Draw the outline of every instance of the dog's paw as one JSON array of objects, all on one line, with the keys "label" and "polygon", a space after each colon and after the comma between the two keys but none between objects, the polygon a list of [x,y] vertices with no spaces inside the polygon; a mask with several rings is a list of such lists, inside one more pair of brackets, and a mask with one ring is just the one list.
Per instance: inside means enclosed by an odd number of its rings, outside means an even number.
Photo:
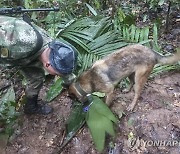
[{"label": "dog's paw", "polygon": [[127,109],[128,112],[132,112],[135,106],[134,104],[130,104]]},{"label": "dog's paw", "polygon": [[131,89],[127,88],[126,88],[122,90],[122,93],[126,93],[130,92]]}]

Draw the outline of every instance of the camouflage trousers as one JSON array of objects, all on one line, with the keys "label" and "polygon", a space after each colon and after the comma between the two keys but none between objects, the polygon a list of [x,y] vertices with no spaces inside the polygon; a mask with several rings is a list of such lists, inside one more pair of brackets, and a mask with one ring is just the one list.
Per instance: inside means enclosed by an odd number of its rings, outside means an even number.
[{"label": "camouflage trousers", "polygon": [[26,81],[26,85],[25,92],[26,97],[30,97],[30,98],[36,95],[38,95],[40,90],[43,85],[43,83],[45,79],[45,73],[41,62],[39,61],[33,61],[35,62],[31,62],[33,63],[26,66],[20,68],[20,70],[21,74],[25,77]]}]

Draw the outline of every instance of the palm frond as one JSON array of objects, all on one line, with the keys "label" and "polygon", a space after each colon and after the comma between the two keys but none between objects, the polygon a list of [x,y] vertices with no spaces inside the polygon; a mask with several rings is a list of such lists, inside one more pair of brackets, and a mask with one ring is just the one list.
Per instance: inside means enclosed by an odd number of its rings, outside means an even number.
[{"label": "palm frond", "polygon": [[149,34],[150,29],[149,27],[145,27],[141,28],[134,26],[136,25],[131,25],[130,27],[128,26],[122,26],[122,37],[125,41],[133,43],[138,43],[140,42],[147,41],[149,40],[150,32]]},{"label": "palm frond", "polygon": [[149,41],[150,31],[149,27],[139,28],[134,25],[128,26],[127,25],[121,26],[121,30],[114,30],[113,27],[112,21],[110,18],[106,17],[97,16],[95,17],[87,17],[67,22],[66,26],[58,32],[58,38],[61,38],[67,41],[73,45],[79,52],[79,58],[78,58],[80,69],[79,73],[80,73],[90,67],[94,61],[99,59],[108,54],[124,46],[134,43],[139,43],[149,45]]}]

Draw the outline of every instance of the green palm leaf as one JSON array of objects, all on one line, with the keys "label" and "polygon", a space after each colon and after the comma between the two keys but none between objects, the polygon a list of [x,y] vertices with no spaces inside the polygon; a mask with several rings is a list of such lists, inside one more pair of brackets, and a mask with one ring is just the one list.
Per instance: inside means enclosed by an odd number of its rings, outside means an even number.
[{"label": "green palm leaf", "polygon": [[88,127],[90,130],[92,137],[97,149],[100,151],[102,151],[104,149],[105,137],[105,131],[102,126],[102,123],[104,123],[104,119],[105,117],[100,115],[95,109],[91,107],[91,108],[88,114],[88,119],[86,120]]},{"label": "green palm leaf", "polygon": [[88,47],[82,40],[83,39],[80,39],[77,37],[68,33],[67,32],[64,36],[62,33],[61,37],[67,41],[70,42],[77,48],[78,44],[84,51],[89,52],[89,48]]},{"label": "green palm leaf", "polygon": [[117,123],[117,119],[108,107],[99,97],[95,96],[93,96],[93,102],[91,105],[86,117],[86,120],[88,127],[90,130],[92,137],[97,149],[101,152],[104,148],[105,140],[106,133],[110,134],[111,136],[115,136],[115,133],[113,125],[115,123]]},{"label": "green palm leaf", "polygon": [[61,38],[69,42],[76,47],[79,52],[79,66],[81,66],[79,73],[80,73],[90,67],[94,61],[99,59],[106,55],[111,53],[116,50],[122,47],[132,43],[138,42],[142,44],[148,44],[149,40],[149,27],[141,28],[136,27],[135,25],[131,25],[130,27],[126,26],[121,26],[122,28],[122,32],[117,30],[113,30],[112,21],[107,17],[96,16],[98,17],[87,17],[79,19],[74,20],[68,23],[62,31],[62,28],[58,34],[59,38]]},{"label": "green palm leaf", "polygon": [[117,123],[117,119],[106,104],[98,97],[97,96],[93,96],[93,99],[94,107],[99,114],[103,115],[109,119],[110,120],[114,122],[115,123]]},{"label": "green palm leaf", "polygon": [[139,38],[141,30],[140,28],[136,28],[135,37],[134,39],[136,43],[137,42],[139,41]]},{"label": "green palm leaf", "polygon": [[58,96],[60,92],[61,92],[63,88],[62,84],[63,82],[62,78],[60,78],[56,80],[55,83],[56,84],[53,84],[50,88],[47,93],[46,98],[47,101],[51,101]]},{"label": "green palm leaf", "polygon": [[85,4],[91,13],[95,16],[97,16],[97,13],[94,8],[87,3],[85,3]]},{"label": "green palm leaf", "polygon": [[118,34],[114,32],[110,31],[98,37],[88,44],[90,48],[92,51],[104,45],[106,45],[104,44],[114,40],[115,38],[115,36],[116,38]]},{"label": "green palm leaf", "polygon": [[132,41],[136,40],[135,39],[136,28],[135,25],[132,25],[131,28],[131,39],[130,37],[131,41]]},{"label": "green palm leaf", "polygon": [[113,42],[112,43],[106,44],[103,46],[93,51],[93,53],[94,53],[100,56],[101,57],[106,55],[116,50],[129,44],[130,43],[122,42],[115,42],[117,43]]}]

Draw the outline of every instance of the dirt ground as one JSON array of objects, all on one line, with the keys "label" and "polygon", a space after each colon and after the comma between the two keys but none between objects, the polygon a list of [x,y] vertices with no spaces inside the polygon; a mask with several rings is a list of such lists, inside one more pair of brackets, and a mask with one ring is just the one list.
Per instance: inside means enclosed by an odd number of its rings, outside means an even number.
[{"label": "dirt ground", "polygon": [[[148,154],[179,154],[180,152],[180,75],[180,69],[173,72],[164,73],[155,77],[154,79],[149,80],[145,86],[138,104],[135,108],[134,112],[129,114],[125,113],[116,126],[116,136],[113,149],[105,148],[103,153],[116,154],[135,154],[139,153]],[[30,116],[24,115],[21,116],[21,126],[15,131],[16,135],[13,136],[6,147],[6,154],[53,154],[57,153],[59,145],[61,144],[64,133],[65,123],[71,110],[72,101],[67,97],[67,93],[64,92],[50,104],[54,109],[54,113],[47,116],[40,116],[34,115]],[[80,131],[61,152],[63,154],[98,154],[92,141],[90,133],[86,125]],[[134,92],[132,91],[123,95],[118,87],[115,92],[115,97],[111,109],[117,116],[121,116],[121,111],[125,110],[128,105],[132,100]],[[39,97],[44,98],[48,88],[44,86]],[[164,141],[164,144],[159,146],[152,144],[156,141]],[[134,138],[130,141],[128,139],[130,138]]]},{"label": "dirt ground", "polygon": [[[114,140],[114,148],[112,149],[106,147],[103,153],[114,154],[179,154],[180,152],[180,70],[164,73],[163,73],[148,81],[142,92],[139,102],[133,113],[127,114],[125,110],[133,98],[133,91],[123,94],[118,87],[115,91],[115,96],[111,109],[117,116],[121,117],[116,128],[116,137]],[[15,130],[15,134],[11,138],[6,148],[6,154],[56,154],[64,136],[65,123],[70,113],[72,105],[72,101],[67,96],[67,92],[65,91],[49,104],[54,108],[54,112],[52,114],[45,116],[39,116],[35,115],[29,116],[23,114],[19,119],[19,127]],[[93,142],[89,131],[86,124],[60,153],[65,154],[98,154]],[[160,42],[166,42],[161,44],[164,50],[170,52],[174,47],[179,46],[179,37],[180,35],[179,22],[175,20],[176,21],[171,22],[170,29],[170,33],[161,36]],[[47,91],[48,91],[49,85],[46,84],[40,92],[40,98],[44,99]],[[16,86],[17,94],[21,93],[22,89]],[[122,110],[125,112],[122,118],[121,116]],[[154,144],[161,141],[160,145]]]}]

